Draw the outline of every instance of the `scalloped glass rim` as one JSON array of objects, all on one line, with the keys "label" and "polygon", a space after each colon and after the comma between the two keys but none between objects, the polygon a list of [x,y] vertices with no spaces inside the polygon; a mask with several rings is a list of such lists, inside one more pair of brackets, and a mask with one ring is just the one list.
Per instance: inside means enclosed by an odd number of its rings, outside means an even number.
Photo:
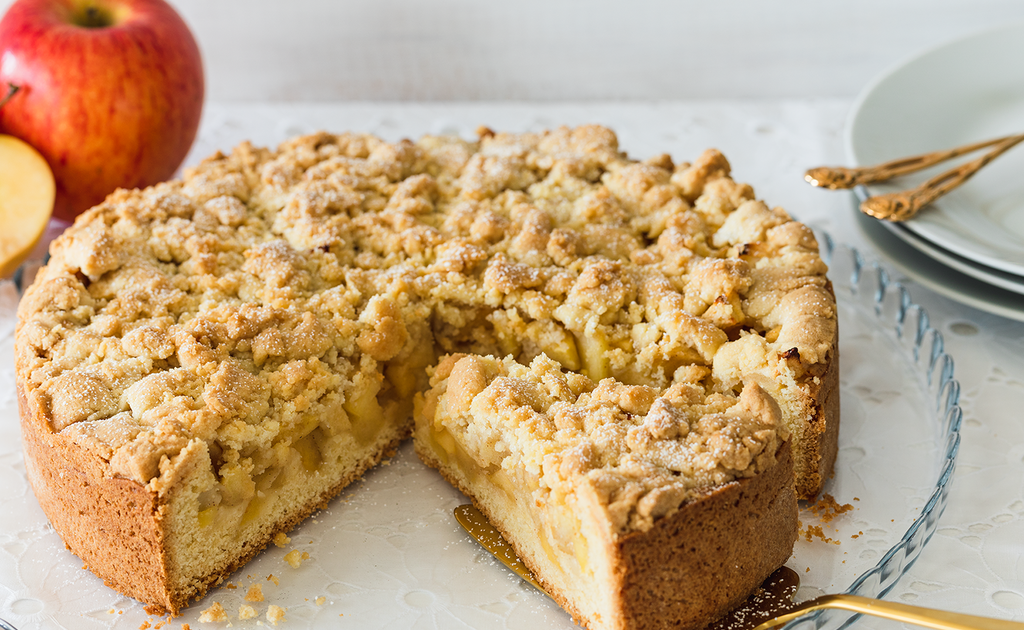
[{"label": "scalloped glass rim", "polygon": [[[900,283],[891,279],[890,275],[880,263],[866,257],[853,247],[836,243],[826,231],[815,228],[822,257],[829,266],[829,276],[837,294],[843,293],[857,304],[872,310],[878,319],[890,325],[901,348],[919,369],[925,380],[923,384],[932,400],[935,418],[941,423],[944,440],[943,455],[935,485],[921,513],[895,545],[870,569],[858,577],[844,592],[871,598],[883,598],[912,565],[937,528],[938,520],[945,509],[960,443],[962,411],[959,405],[960,385],[954,377],[954,360],[945,352],[942,334],[932,327],[926,309],[913,302],[907,289]],[[790,630],[844,629],[858,619],[859,614],[837,610],[822,610],[789,623],[784,627]]]}]

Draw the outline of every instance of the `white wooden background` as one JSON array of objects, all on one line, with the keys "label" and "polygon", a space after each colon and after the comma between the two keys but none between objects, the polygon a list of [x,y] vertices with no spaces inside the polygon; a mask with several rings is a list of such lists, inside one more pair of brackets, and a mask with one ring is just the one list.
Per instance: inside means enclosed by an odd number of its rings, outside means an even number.
[{"label": "white wooden background", "polygon": [[[666,100],[751,97],[852,97],[877,73],[924,48],[1004,22],[1024,20],[1024,0],[642,0],[636,1],[576,0],[170,0],[195,31],[207,68],[207,97],[212,101],[493,101]],[[0,10],[6,10],[12,0],[0,0]]]}]

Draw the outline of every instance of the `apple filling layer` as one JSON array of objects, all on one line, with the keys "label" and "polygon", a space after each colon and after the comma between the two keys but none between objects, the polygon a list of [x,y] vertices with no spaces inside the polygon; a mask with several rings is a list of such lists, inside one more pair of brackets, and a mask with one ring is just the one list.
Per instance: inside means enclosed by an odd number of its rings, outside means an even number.
[{"label": "apple filling layer", "polygon": [[[637,597],[628,588],[644,589],[653,575],[640,568],[623,569],[625,561],[618,549],[619,542],[651,532],[722,488],[789,467],[787,433],[777,404],[754,382],[745,383],[740,394],[708,392],[698,383],[677,382],[666,389],[627,385],[606,378],[599,383],[569,371],[542,354],[527,367],[512,360],[472,355],[451,355],[434,370],[430,389],[417,407],[415,436],[418,452],[471,497],[505,535],[536,576],[563,605],[591,628],[645,627],[625,623],[623,602]],[[767,490],[777,532],[768,533],[781,548],[766,544],[771,560],[758,569],[769,572],[788,557],[796,527],[797,514],[791,472],[786,471]],[[758,554],[764,542],[754,527],[738,526],[732,542]],[[721,614],[738,593],[728,592],[705,598],[705,610]],[[696,528],[686,544],[701,547],[705,542]],[[751,589],[768,576],[744,575]],[[724,575],[704,575],[702,579],[729,579]]]},{"label": "apple filling layer", "polygon": [[[534,492],[539,489],[538,479],[522,471],[506,471],[497,466],[483,467],[473,458],[454,435],[441,425],[431,423],[424,429],[417,432],[417,439],[426,459],[445,471],[457,486],[463,489],[480,503],[488,506],[489,513],[512,517],[503,520],[503,528],[510,532],[506,537],[517,542],[517,551],[521,557],[534,557],[533,565],[547,566],[561,576],[557,583],[573,590],[577,597],[586,597],[594,583],[593,569],[590,565],[587,539],[580,521],[567,505],[545,504],[546,511],[541,512],[531,508]],[[536,559],[539,553],[544,558],[540,563]]]}]

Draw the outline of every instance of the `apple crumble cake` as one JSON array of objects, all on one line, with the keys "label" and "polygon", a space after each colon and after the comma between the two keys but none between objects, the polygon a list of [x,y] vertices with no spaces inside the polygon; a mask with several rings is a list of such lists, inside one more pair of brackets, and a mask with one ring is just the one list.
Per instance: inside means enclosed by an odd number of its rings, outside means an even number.
[{"label": "apple crumble cake", "polygon": [[[183,179],[140,190],[120,190],[82,216],[51,247],[51,259],[21,300],[16,342],[16,367],[27,473],[41,505],[70,550],[114,589],[174,614],[334,496],[412,432],[415,408],[418,453],[477,499],[571,612],[598,629],[677,600],[720,596],[694,614],[711,616],[786,559],[796,532],[795,498],[817,494],[835,459],[838,425],[837,329],[833,295],[811,230],[756,199],[750,186],[733,181],[726,158],[711,149],[689,164],[660,155],[639,163],[626,157],[608,128],[586,127],[509,135],[483,129],[477,142],[442,136],[390,143],[368,135],[321,133],[292,139],[272,151],[245,143],[186,172]],[[683,570],[696,591],[681,594],[674,581]],[[600,602],[618,588],[618,613]],[[749,534],[761,527],[770,543]]]}]

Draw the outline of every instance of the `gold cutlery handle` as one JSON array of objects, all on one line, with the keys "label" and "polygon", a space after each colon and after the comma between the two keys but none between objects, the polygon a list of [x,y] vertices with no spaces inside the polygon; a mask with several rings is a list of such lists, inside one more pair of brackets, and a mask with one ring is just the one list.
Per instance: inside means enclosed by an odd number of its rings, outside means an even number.
[{"label": "gold cutlery handle", "polygon": [[945,161],[985,148],[1013,141],[1010,147],[1024,138],[1024,133],[979,142],[947,150],[942,150],[914,156],[896,159],[879,165],[856,168],[834,167],[819,167],[808,170],[805,174],[805,180],[815,186],[836,190],[852,188],[856,186],[884,181],[899,176],[915,172]]},{"label": "gold cutlery handle", "polygon": [[996,145],[994,149],[980,157],[930,179],[919,186],[910,190],[870,197],[861,204],[860,209],[867,214],[876,218],[899,222],[907,220],[914,216],[920,209],[964,183],[979,170],[1007,150],[1024,140],[1024,134],[1005,138]]},{"label": "gold cutlery handle", "polygon": [[912,624],[937,630],[1024,630],[1024,623],[932,609],[852,595],[837,594],[819,597],[800,604],[796,609],[759,625],[753,630],[764,630],[786,623],[811,611],[828,608],[845,610]]}]

